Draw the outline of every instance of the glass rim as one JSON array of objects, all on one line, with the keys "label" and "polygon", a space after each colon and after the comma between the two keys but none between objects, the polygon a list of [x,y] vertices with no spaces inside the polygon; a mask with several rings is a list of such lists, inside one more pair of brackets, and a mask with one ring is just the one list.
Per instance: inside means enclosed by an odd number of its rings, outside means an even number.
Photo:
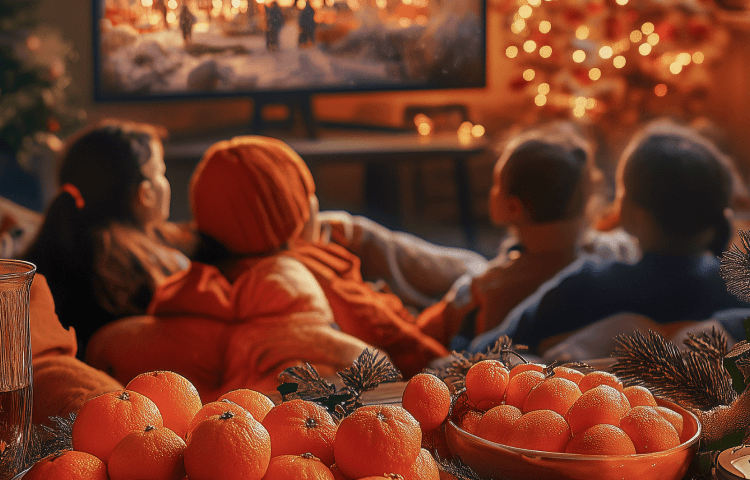
[{"label": "glass rim", "polygon": [[[27,261],[16,259],[6,259],[0,258],[0,279],[8,279],[21,278],[36,273],[36,265]],[[13,266],[17,267],[17,270],[9,270]]]}]

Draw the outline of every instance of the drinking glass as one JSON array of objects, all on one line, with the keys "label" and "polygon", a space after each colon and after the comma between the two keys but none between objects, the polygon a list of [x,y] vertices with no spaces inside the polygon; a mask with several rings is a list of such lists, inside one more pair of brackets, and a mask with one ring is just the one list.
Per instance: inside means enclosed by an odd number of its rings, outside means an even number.
[{"label": "drinking glass", "polygon": [[0,259],[0,480],[6,480],[15,476],[23,467],[27,444],[31,428],[32,388],[32,371],[29,311],[30,287],[37,268],[33,264],[18,260]]}]

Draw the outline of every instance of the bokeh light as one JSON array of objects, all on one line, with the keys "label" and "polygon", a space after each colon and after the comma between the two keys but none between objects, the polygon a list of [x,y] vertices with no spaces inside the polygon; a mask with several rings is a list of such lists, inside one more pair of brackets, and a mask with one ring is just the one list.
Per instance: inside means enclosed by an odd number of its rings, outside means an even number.
[{"label": "bokeh light", "polygon": [[682,72],[683,66],[682,64],[677,62],[673,62],[672,64],[671,62],[669,69],[671,73],[676,75]]},{"label": "bokeh light", "polygon": [[575,35],[577,39],[582,40],[588,38],[590,32],[589,27],[585,25],[580,25],[576,30]]},{"label": "bokeh light", "polygon": [[597,104],[597,102],[595,98],[588,98],[586,102],[585,107],[587,110],[591,110],[595,108]]},{"label": "bokeh light", "polygon": [[525,51],[529,53],[533,52],[536,48],[536,44],[537,43],[532,40],[526,40],[528,41],[524,42],[523,47],[524,51]]},{"label": "bokeh light", "polygon": [[655,86],[654,91],[655,95],[661,97],[665,96],[668,90],[668,88],[666,84],[661,83]]},{"label": "bokeh light", "polygon": [[640,42],[643,38],[643,34],[639,30],[636,30],[632,31],[629,37],[631,41],[631,42],[636,43]]},{"label": "bokeh light", "polygon": [[608,46],[604,46],[599,49],[599,56],[603,59],[608,59],[612,57],[613,53],[612,47]]},{"label": "bokeh light", "polygon": [[652,47],[649,43],[644,43],[639,46],[639,53],[644,56],[649,55],[647,54],[651,53]]},{"label": "bokeh light", "polygon": [[512,33],[517,34],[521,33],[526,27],[526,23],[524,19],[521,19],[514,21],[511,26],[511,29]]},{"label": "bokeh light", "polygon": [[697,51],[692,54],[692,59],[693,63],[699,64],[703,63],[704,59],[704,56],[703,52]]},{"label": "bokeh light", "polygon": [[626,63],[626,59],[623,55],[618,55],[613,59],[613,63],[614,67],[619,69],[624,67]]},{"label": "bokeh light", "polygon": [[586,60],[586,55],[585,51],[579,49],[579,50],[574,51],[572,55],[573,61],[577,63],[581,63]]},{"label": "bokeh light", "polygon": [[532,81],[535,77],[535,71],[532,69],[527,69],[522,73],[523,78],[527,81]]},{"label": "bokeh light", "polygon": [[552,53],[552,49],[549,45],[545,45],[540,48],[539,53],[542,58],[548,58],[550,57]]},{"label": "bokeh light", "polygon": [[647,39],[647,43],[653,46],[657,45],[659,42],[660,38],[658,34],[656,33],[652,33],[648,35]]},{"label": "bokeh light", "polygon": [[507,57],[510,58],[514,58],[517,56],[519,52],[517,47],[515,46],[511,46],[507,47],[505,52]]},{"label": "bokeh light", "polygon": [[551,23],[545,20],[540,22],[539,26],[539,30],[540,32],[545,34],[550,32],[551,28]]},{"label": "bokeh light", "polygon": [[601,70],[598,68],[592,68],[589,72],[589,78],[594,81],[599,80],[602,74]]},{"label": "bokeh light", "polygon": [[543,94],[536,95],[534,101],[537,106],[544,106],[547,102],[547,96]]},{"label": "bokeh light", "polygon": [[684,66],[688,66],[691,62],[691,58],[690,54],[686,52],[681,52],[683,53],[678,54],[676,58],[676,61]]},{"label": "bokeh light", "polygon": [[538,87],[538,93],[542,95],[547,95],[550,91],[550,85],[547,83],[541,83]]},{"label": "bokeh light", "polygon": [[650,22],[645,22],[641,27],[642,34],[649,35],[654,32],[654,24]]}]

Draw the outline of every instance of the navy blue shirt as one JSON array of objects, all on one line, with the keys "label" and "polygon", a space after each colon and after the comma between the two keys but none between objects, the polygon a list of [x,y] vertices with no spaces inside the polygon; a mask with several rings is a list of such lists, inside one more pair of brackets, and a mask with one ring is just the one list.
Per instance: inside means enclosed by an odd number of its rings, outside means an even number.
[{"label": "navy blue shirt", "polygon": [[644,315],[660,323],[688,320],[703,320],[711,318],[714,313],[723,310],[750,306],[729,293],[719,273],[719,259],[711,255],[695,256],[672,256],[647,253],[636,264],[629,264],[587,256],[582,256],[546,283],[511,312],[499,326],[475,338],[469,346],[468,351],[482,352],[491,347],[500,335],[509,335],[515,343],[529,346],[531,352],[536,352],[539,342],[548,337],[575,330],[617,313],[628,312]]}]

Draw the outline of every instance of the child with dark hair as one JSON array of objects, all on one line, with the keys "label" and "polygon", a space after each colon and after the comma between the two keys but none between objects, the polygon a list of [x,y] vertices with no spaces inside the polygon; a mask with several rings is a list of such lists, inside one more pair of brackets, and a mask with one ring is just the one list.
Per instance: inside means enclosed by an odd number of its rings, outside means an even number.
[{"label": "child with dark hair", "polygon": [[511,309],[535,291],[537,287],[575,260],[580,253],[588,221],[587,212],[600,174],[593,164],[589,144],[567,124],[552,124],[516,136],[508,142],[494,168],[493,183],[489,197],[489,213],[494,224],[508,226],[512,233],[502,246],[500,255],[491,261],[486,270],[473,277],[465,275],[457,281],[443,300],[425,310],[417,321],[422,330],[454,349],[461,349],[474,336],[495,328]]},{"label": "child with dark hair", "polygon": [[549,281],[508,315],[498,326],[475,339],[468,349],[472,351],[484,351],[501,335],[510,335],[515,343],[529,346],[532,352],[540,354],[575,331],[609,317],[625,312],[649,318],[658,324],[683,327],[685,322],[708,319],[717,311],[747,306],[728,293],[725,283],[720,276],[718,256],[726,249],[731,230],[729,216],[733,182],[730,162],[716,147],[693,131],[670,123],[659,122],[651,125],[633,138],[621,156],[616,177],[615,213],[621,226],[636,238],[643,255],[637,263],[630,264],[588,256],[581,257]]},{"label": "child with dark hair", "polygon": [[155,289],[166,277],[189,267],[189,259],[177,247],[189,250],[190,236],[168,221],[171,191],[165,172],[162,142],[163,132],[154,126],[121,121],[107,120],[82,131],[69,142],[63,154],[59,178],[61,190],[49,206],[37,236],[28,249],[21,257],[35,264],[38,272],[45,276],[54,297],[58,314],[63,325],[75,327],[78,337],[79,355],[82,359],[88,339],[101,326],[118,317],[144,313]]}]

